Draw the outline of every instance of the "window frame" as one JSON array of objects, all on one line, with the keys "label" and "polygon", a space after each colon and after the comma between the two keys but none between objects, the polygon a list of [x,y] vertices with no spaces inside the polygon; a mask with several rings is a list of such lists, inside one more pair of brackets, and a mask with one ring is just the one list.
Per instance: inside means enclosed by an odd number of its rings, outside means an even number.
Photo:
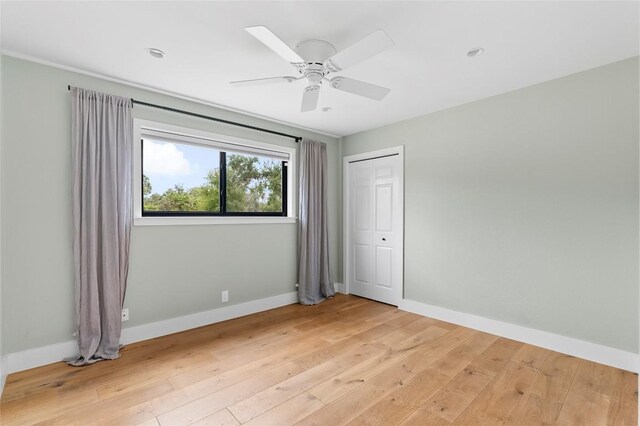
[{"label": "window frame", "polygon": [[[296,149],[278,145],[274,145],[236,137],[140,119],[134,119],[133,160],[133,221],[133,225],[196,225],[221,224],[295,223],[296,219],[294,211],[295,201],[295,193],[293,185],[295,181],[295,171]],[[159,136],[180,143],[208,146],[224,152],[228,150],[246,154],[265,155],[272,153],[287,163],[283,175],[283,208],[287,208],[283,213],[277,212],[167,212],[143,214],[142,172],[142,140],[146,136],[151,138]]]}]

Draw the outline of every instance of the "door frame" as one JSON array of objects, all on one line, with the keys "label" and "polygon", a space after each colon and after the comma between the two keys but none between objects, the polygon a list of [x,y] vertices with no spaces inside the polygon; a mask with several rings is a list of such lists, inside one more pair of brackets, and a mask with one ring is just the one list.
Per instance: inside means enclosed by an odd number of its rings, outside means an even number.
[{"label": "door frame", "polygon": [[394,155],[398,155],[400,159],[399,188],[398,194],[401,207],[400,224],[400,243],[397,245],[401,253],[402,263],[401,267],[400,292],[399,304],[404,298],[404,241],[405,237],[404,224],[404,214],[405,210],[404,197],[404,145],[401,145],[379,150],[366,152],[343,157],[343,263],[343,273],[345,289],[345,294],[350,294],[350,279],[351,273],[349,261],[349,250],[351,237],[349,228],[350,196],[350,182],[349,163],[356,161],[371,160],[376,158]]}]

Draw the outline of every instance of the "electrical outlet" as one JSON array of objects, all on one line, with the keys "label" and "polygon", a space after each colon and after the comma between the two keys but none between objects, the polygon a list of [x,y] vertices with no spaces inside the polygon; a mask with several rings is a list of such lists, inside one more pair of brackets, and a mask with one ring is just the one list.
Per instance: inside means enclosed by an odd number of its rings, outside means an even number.
[{"label": "electrical outlet", "polygon": [[221,296],[221,302],[223,302],[224,303],[229,301],[229,293],[226,289],[225,291],[222,291]]},{"label": "electrical outlet", "polygon": [[129,319],[129,311],[127,307],[126,309],[122,309],[122,322],[130,320]]}]

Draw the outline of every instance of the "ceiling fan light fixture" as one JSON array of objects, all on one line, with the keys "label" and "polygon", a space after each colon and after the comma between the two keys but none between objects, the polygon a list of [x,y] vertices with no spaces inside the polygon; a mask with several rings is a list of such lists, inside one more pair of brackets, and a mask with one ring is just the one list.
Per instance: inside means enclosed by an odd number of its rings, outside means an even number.
[{"label": "ceiling fan light fixture", "polygon": [[471,49],[466,53],[467,57],[471,58],[479,56],[483,54],[485,50],[481,47],[476,47]]},{"label": "ceiling fan light fixture", "polygon": [[166,55],[162,50],[155,48],[148,48],[147,50],[152,57],[160,59],[164,58]]}]

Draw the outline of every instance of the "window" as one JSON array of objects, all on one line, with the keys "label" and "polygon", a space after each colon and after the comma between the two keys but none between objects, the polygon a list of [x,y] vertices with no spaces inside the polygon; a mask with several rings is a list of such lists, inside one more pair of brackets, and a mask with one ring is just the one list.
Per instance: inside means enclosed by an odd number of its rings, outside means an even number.
[{"label": "window", "polygon": [[134,174],[135,224],[245,223],[258,222],[294,222],[291,213],[292,196],[289,184],[293,179],[292,160],[295,153],[293,149],[192,130],[143,121],[135,120],[135,169]]},{"label": "window", "polygon": [[180,143],[156,140],[146,137],[141,139],[142,147],[142,188],[143,200],[142,215],[160,215],[220,213],[220,169],[219,162],[222,152],[212,147],[199,146]]}]

